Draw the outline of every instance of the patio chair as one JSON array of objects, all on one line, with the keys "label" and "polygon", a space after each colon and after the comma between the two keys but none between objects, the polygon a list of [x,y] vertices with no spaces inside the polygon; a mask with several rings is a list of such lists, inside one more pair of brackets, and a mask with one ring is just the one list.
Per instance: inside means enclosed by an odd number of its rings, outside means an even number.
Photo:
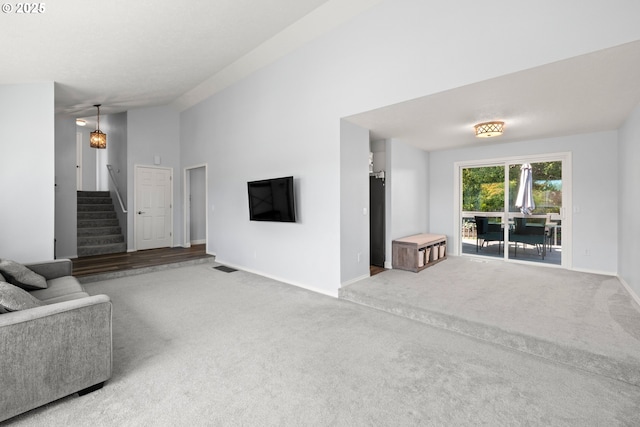
[{"label": "patio chair", "polygon": [[545,225],[546,221],[545,218],[537,218],[515,217],[514,220],[514,229],[509,234],[509,241],[515,243],[514,248],[514,257],[517,257],[517,248],[519,243],[535,246],[538,252],[542,257],[543,261],[546,254],[546,246],[547,234]]},{"label": "patio chair", "polygon": [[501,251],[502,245],[504,241],[504,235],[500,224],[490,224],[487,217],[475,216],[476,228],[476,253],[485,245],[483,244],[493,241],[497,241],[499,244],[499,254]]}]

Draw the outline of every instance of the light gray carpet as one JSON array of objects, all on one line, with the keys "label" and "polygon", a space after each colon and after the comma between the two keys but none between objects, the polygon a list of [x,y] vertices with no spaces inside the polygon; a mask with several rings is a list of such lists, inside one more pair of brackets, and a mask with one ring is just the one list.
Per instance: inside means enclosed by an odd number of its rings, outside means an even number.
[{"label": "light gray carpet", "polygon": [[342,298],[443,328],[536,355],[640,386],[640,308],[615,277],[497,261],[481,261],[465,257],[450,257],[444,261],[417,274],[400,270],[390,270],[341,289],[340,294]]},{"label": "light gray carpet", "polygon": [[80,398],[74,395],[13,419],[6,425],[19,426],[372,426],[443,425],[576,425],[640,425],[640,388],[621,382],[342,300],[337,300],[244,272],[224,273],[204,264],[87,284],[88,292],[110,294],[114,304],[114,375],[103,389]]}]

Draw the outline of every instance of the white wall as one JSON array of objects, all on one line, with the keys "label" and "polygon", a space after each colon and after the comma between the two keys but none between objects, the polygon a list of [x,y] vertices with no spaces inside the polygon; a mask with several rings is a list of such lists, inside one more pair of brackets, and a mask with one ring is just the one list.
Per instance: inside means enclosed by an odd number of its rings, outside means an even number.
[{"label": "white wall", "polygon": [[[82,137],[82,163],[81,167],[82,179],[82,191],[97,191],[98,187],[97,180],[97,156],[98,150],[89,146],[90,142],[90,133],[94,131],[96,127],[88,126],[83,127],[77,127],[77,131],[81,133]],[[101,131],[105,131],[104,128],[101,122]],[[105,116],[101,116],[101,120],[104,120]],[[109,135],[107,135],[108,139],[109,144]]]},{"label": "white wall", "polygon": [[[127,133],[126,137],[127,153],[127,206],[129,211],[127,225],[127,233],[126,237],[128,250],[131,251],[135,249],[135,231],[134,227],[135,215],[135,206],[134,202],[135,194],[135,176],[134,169],[136,165],[145,166],[156,166],[173,169],[173,238],[174,246],[180,245],[183,240],[183,220],[182,171],[180,157],[180,129],[179,114],[173,107],[165,106],[130,110],[127,114]],[[155,156],[159,156],[161,161],[159,166],[154,164]]]},{"label": "white wall", "polygon": [[369,276],[370,265],[369,192],[369,175],[368,171],[370,146],[369,131],[342,119],[340,123],[341,134],[340,157],[341,162],[340,179],[340,205],[341,209],[340,222],[340,238],[341,280],[342,284]]},{"label": "white wall", "polygon": [[640,106],[638,106],[620,129],[619,134],[618,168],[618,180],[619,184],[618,201],[619,205],[618,216],[618,272],[620,277],[632,288],[636,295],[640,297],[640,263],[638,259],[640,252],[640,222],[638,213],[640,212],[640,170],[638,162],[640,158]]},{"label": "white wall", "polygon": [[[389,189],[389,202],[390,227],[387,231],[387,248],[391,248],[391,240],[415,234],[431,232],[441,234],[438,230],[429,230],[429,178],[428,167],[429,153],[408,145],[397,139],[387,140],[387,175],[386,185]],[[386,260],[391,262],[391,252],[387,250]]]},{"label": "white wall", "polygon": [[[206,162],[210,165],[209,188],[210,249],[221,261],[301,286],[336,295],[341,282],[340,212],[361,210],[361,200],[341,200],[340,171],[360,166],[340,159],[340,118],[388,105],[623,43],[640,38],[640,28],[635,17],[640,15],[640,4],[621,0],[608,3],[568,1],[562,3],[547,1],[525,4],[502,0],[443,2],[436,3],[419,0],[386,0],[347,23],[182,113],[181,118],[182,163],[188,165]],[[297,179],[300,220],[297,224],[258,224],[248,221],[246,182],[250,180],[293,174]],[[487,55],[487,48],[497,47],[500,55]],[[446,229],[437,221],[431,223],[431,230]],[[432,194],[431,213],[436,200],[442,202]],[[598,16],[598,25],[594,27],[593,16]]]},{"label": "white wall", "polygon": [[[110,114],[101,117],[101,130],[107,134],[107,146],[106,150],[100,150],[98,155],[105,162],[101,167],[101,172],[103,176],[104,186],[105,191],[110,191],[111,196],[123,235],[125,239],[128,234],[128,218],[129,212],[125,213],[120,205],[116,193],[116,187],[109,176],[106,166],[107,164],[112,166],[117,187],[120,192],[125,207],[128,211],[132,209],[128,203],[128,179],[129,181],[127,158],[128,146],[127,142],[128,126],[128,113]],[[89,148],[94,151],[98,150]]]},{"label": "white wall", "polygon": [[[574,269],[611,274],[615,274],[617,270],[617,226],[618,222],[617,169],[617,132],[604,132],[598,133],[503,144],[485,145],[467,149],[432,152],[430,158],[430,230],[439,230],[453,240],[455,227],[453,177],[454,177],[454,162],[551,153],[571,152],[573,169],[572,183],[573,187],[572,200],[574,208],[579,208],[579,212],[573,213],[573,252],[572,265]],[[610,232],[601,232],[604,223]]]},{"label": "white wall", "polygon": [[22,262],[49,260],[54,258],[55,200],[55,159],[54,86],[53,82],[32,84],[0,85],[0,157],[3,161],[0,170],[0,191],[3,207],[0,211],[0,257]]},{"label": "white wall", "polygon": [[206,201],[206,172],[205,167],[199,167],[190,170],[190,197],[189,199],[191,204],[190,209],[190,219],[189,223],[190,227],[190,241],[197,244],[206,242],[206,216],[207,212]]},{"label": "white wall", "polygon": [[55,175],[56,179],[55,202],[55,222],[56,258],[77,258],[77,211],[76,144],[76,136],[77,128],[74,117],[58,115],[55,118]]}]

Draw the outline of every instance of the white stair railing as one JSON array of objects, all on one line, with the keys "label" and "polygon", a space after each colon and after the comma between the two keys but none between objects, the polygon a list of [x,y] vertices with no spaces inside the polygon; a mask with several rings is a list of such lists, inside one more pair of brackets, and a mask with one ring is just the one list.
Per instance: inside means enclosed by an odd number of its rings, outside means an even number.
[{"label": "white stair railing", "polygon": [[112,182],[113,182],[116,194],[118,200],[123,213],[127,213],[127,210],[125,205],[122,199],[115,177],[112,165],[106,164],[107,168]]}]

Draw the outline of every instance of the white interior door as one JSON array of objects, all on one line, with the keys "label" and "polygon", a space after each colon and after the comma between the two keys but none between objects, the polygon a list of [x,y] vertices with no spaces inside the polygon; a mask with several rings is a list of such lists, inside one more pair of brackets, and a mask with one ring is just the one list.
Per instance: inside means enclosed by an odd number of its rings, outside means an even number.
[{"label": "white interior door", "polygon": [[135,201],[136,210],[135,221],[136,250],[140,250],[172,246],[172,169],[140,166],[136,166],[135,179],[136,192]]}]

